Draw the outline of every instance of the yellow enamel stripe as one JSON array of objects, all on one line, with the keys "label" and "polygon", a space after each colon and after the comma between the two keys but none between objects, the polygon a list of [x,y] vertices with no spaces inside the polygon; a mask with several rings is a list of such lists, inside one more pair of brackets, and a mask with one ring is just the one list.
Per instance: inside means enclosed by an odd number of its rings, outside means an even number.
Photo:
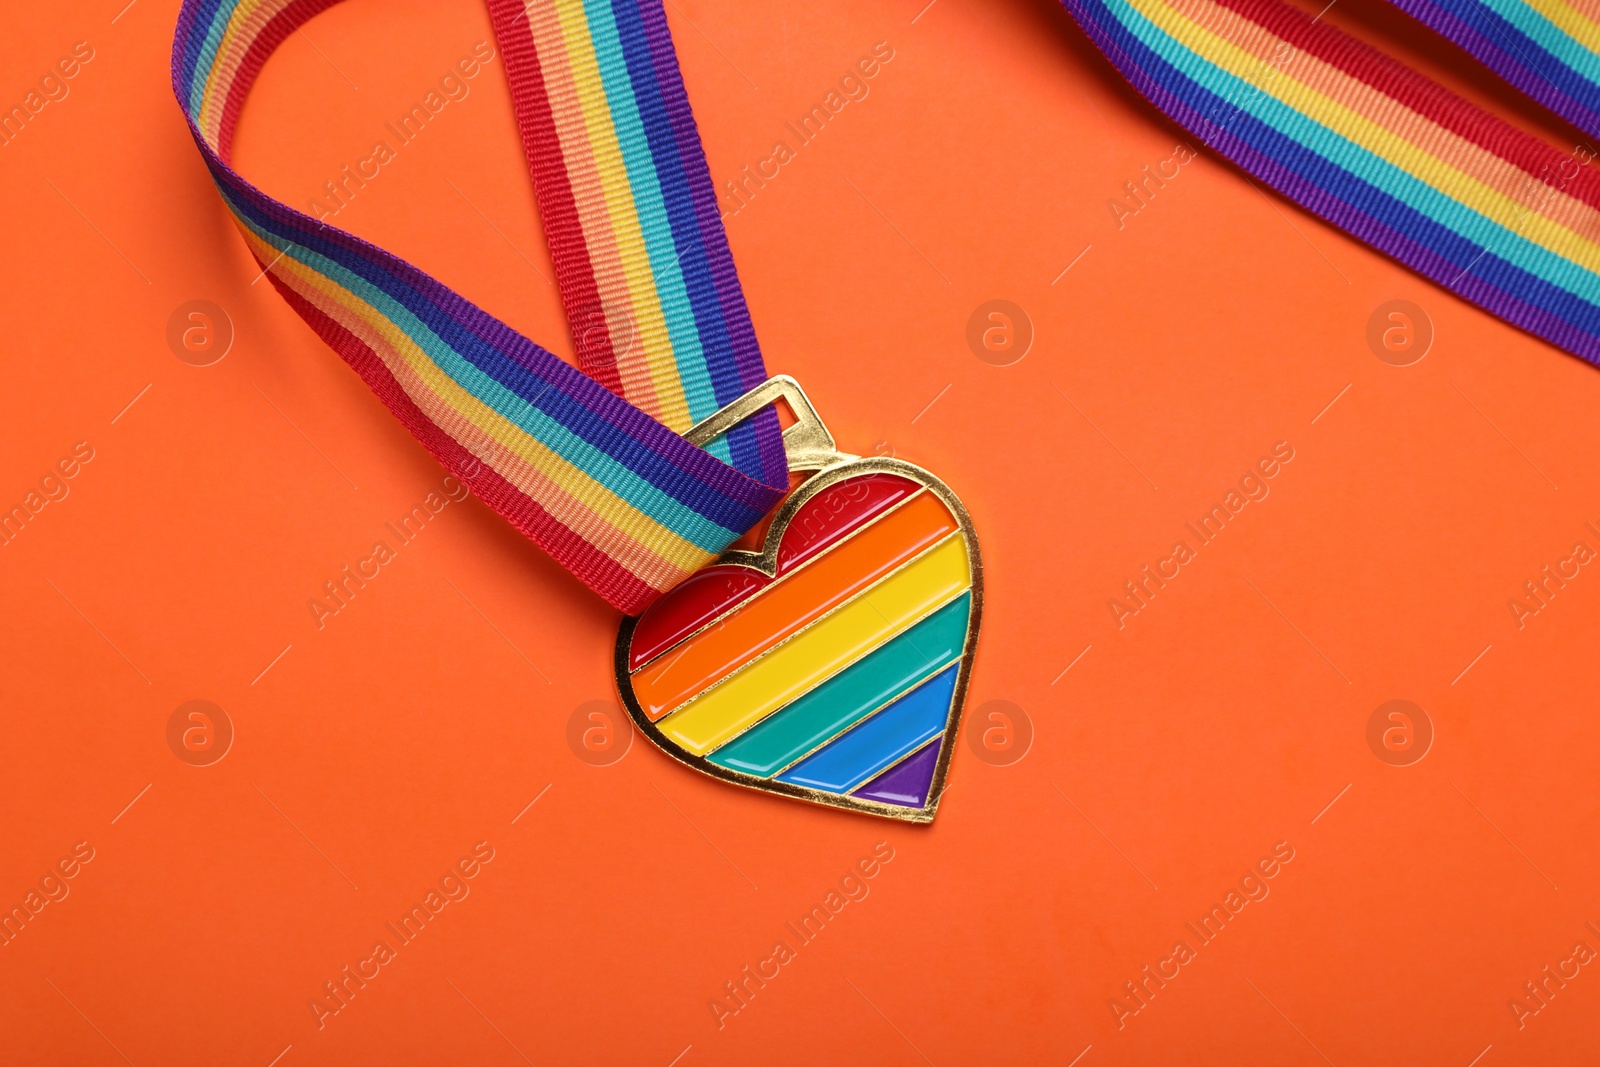
[{"label": "yellow enamel stripe", "polygon": [[[570,87],[580,101],[581,117],[589,142],[628,291],[635,310],[635,343],[642,351],[659,404],[658,419],[677,433],[687,429],[692,422],[642,233],[634,206],[632,187],[621,152],[581,3],[554,3],[571,75]],[[552,104],[560,98],[559,86],[551,86]],[[628,360],[619,359],[619,373],[625,372]]]},{"label": "yellow enamel stripe", "polygon": [[906,629],[969,587],[970,572],[964,537],[957,531],[871,588],[847,602],[827,616],[690,701],[660,721],[662,731],[688,751],[702,756]]},{"label": "yellow enamel stripe", "polygon": [[219,141],[222,117],[231,84],[251,44],[273,17],[293,0],[243,0],[231,14],[215,54],[203,94],[198,125],[205,139],[215,151]]},{"label": "yellow enamel stripe", "polygon": [[1523,0],[1527,5],[1592,52],[1600,52],[1600,27],[1581,12],[1561,0]]},{"label": "yellow enamel stripe", "polygon": [[1255,82],[1249,74],[1260,71],[1262,62],[1231,42],[1195,22],[1159,0],[1127,0],[1135,8],[1159,28],[1203,58],[1362,147],[1455,200],[1559,256],[1572,260],[1593,271],[1600,271],[1600,245],[1536,212],[1529,212],[1516,201],[1442,161],[1354,111],[1313,90],[1288,73],[1296,61],[1286,64],[1283,76]]},{"label": "yellow enamel stripe", "polygon": [[[468,426],[482,432],[499,448],[523,460],[595,517],[591,522],[588,516],[552,512],[556,518],[616,559],[652,588],[666,588],[706,563],[712,555],[615,495],[601,483],[472,395],[444,372],[403,330],[371,305],[333,280],[288,256],[281,257],[271,270],[353,332],[366,334],[363,340],[381,339],[382,343],[372,346],[386,364],[396,357],[436,395],[412,398],[426,409],[437,405],[444,410],[427,411],[431,419],[459,440]],[[279,252],[246,227],[240,228],[261,262],[271,262]],[[496,449],[491,447],[489,465],[516,482],[495,460]],[[623,538],[634,543],[631,551],[615,552]],[[606,519],[606,515],[626,515],[623,527]],[[597,540],[595,530],[615,532]],[[588,532],[572,524],[581,518]],[[359,320],[360,331],[348,319],[350,315]]]}]

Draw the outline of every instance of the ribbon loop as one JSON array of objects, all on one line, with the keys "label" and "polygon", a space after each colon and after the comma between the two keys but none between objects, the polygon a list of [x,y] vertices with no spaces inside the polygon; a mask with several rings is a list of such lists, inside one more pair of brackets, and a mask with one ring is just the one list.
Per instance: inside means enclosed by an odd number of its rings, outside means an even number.
[{"label": "ribbon loop", "polygon": [[445,466],[461,475],[475,493],[620,610],[632,614],[708,562],[763,517],[788,487],[776,416],[754,418],[707,452],[677,433],[766,379],[658,0],[573,3],[493,1],[493,11],[583,372],[574,368],[418,269],[375,246],[263,194],[227,163],[232,136],[244,98],[269,54],[303,22],[338,0],[184,0],[174,41],[173,86],[208,168],[256,259],[279,292]]}]

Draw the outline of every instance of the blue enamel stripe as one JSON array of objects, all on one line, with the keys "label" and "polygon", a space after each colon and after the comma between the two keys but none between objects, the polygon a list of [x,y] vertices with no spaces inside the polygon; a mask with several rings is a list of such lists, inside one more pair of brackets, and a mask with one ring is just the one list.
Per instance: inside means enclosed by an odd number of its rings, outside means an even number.
[{"label": "blue enamel stripe", "polygon": [[845,733],[780,776],[776,780],[837,793],[847,793],[911,753],[943,731],[949,718],[959,665],[953,665]]},{"label": "blue enamel stripe", "polygon": [[969,591],[710,754],[709,761],[725,767],[767,778],[826,743],[959,657],[966,638],[972,598]]}]

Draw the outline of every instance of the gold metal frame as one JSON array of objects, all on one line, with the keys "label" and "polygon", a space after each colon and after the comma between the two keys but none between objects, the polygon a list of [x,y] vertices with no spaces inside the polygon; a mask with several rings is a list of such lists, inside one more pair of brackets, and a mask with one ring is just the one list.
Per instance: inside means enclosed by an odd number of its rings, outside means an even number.
[{"label": "gold metal frame", "polygon": [[952,490],[928,471],[893,457],[861,457],[841,452],[798,383],[790,376],[776,376],[689,429],[684,438],[702,447],[777,400],[784,400],[797,420],[783,431],[783,443],[791,472],[815,472],[781,502],[766,532],[761,551],[728,550],[714,564],[733,564],[753,568],[770,577],[776,577],[778,547],[791,520],[810,499],[839,481],[869,473],[891,473],[916,482],[940,498],[955,516],[968,553],[972,597],[950,715],[940,743],[940,750],[925,807],[916,809],[831,793],[730,770],[683,749],[652,723],[637,702],[631,683],[629,653],[637,617],[625,617],[619,629],[613,665],[619,694],[636,726],[656,747],[701,773],[744,787],[827,806],[914,823],[930,823],[937,812],[961,724],[982,616],[983,572],[976,534],[968,511]]}]

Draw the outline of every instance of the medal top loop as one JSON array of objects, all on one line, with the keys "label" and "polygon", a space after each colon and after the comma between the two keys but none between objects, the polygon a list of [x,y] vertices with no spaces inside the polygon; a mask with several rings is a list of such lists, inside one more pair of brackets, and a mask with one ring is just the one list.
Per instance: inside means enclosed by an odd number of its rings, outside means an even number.
[{"label": "medal top loop", "polygon": [[793,424],[784,429],[782,437],[789,468],[793,471],[815,471],[857,457],[839,452],[833,436],[823,423],[802,387],[791,375],[776,375],[693,426],[682,435],[688,442],[702,448],[770,405],[784,400],[795,420]]}]

